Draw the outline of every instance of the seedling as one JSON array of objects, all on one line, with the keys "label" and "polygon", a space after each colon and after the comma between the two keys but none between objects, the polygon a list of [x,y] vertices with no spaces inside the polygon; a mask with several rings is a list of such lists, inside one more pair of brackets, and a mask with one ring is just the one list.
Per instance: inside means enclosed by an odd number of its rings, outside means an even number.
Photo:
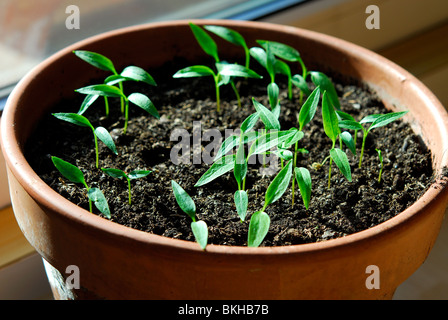
[{"label": "seedling", "polygon": [[126,133],[128,124],[129,112],[129,102],[131,102],[144,110],[158,119],[160,117],[157,110],[152,102],[146,95],[139,93],[132,93],[128,96],[125,95],[122,90],[114,86],[103,84],[99,84],[97,85],[92,85],[75,90],[77,92],[85,94],[89,96],[94,96],[96,95],[108,97],[119,97],[123,99],[125,103],[125,122],[123,130],[123,133]]},{"label": "seedling", "polygon": [[74,113],[55,113],[52,115],[57,118],[82,127],[87,127],[91,129],[93,133],[94,137],[96,158],[96,167],[98,168],[99,164],[99,160],[98,139],[100,139],[114,154],[118,154],[115,144],[109,132],[105,128],[100,126],[95,128],[85,116]]},{"label": "seedling", "polygon": [[[363,138],[360,157],[359,162],[359,168],[361,168],[365,146],[366,139],[370,131],[376,128],[382,127],[400,118],[405,115],[409,111],[404,111],[400,112],[393,112],[385,114],[381,114],[369,115],[365,117],[358,122],[354,120],[343,120],[339,122],[339,126],[343,128],[357,130],[362,130],[363,134]],[[372,123],[367,129],[362,125],[366,123]]]},{"label": "seedling", "polygon": [[378,157],[380,164],[380,169],[378,177],[378,183],[381,183],[381,178],[384,165],[383,160],[382,153],[380,149],[374,149],[377,151]]},{"label": "seedling", "polygon": [[265,49],[258,47],[254,47],[250,49],[250,54],[259,64],[265,68],[270,77],[270,82],[267,88],[269,102],[271,109],[278,117],[280,113],[280,106],[278,100],[279,92],[279,88],[275,81],[276,74],[289,67],[285,64],[284,68],[281,67],[282,61],[276,59],[272,52],[270,42],[264,43]]},{"label": "seedling", "polygon": [[[103,55],[94,52],[82,50],[74,50],[74,54],[86,62],[99,69],[112,72],[113,75],[105,79],[104,84],[111,85],[118,83],[120,89],[123,93],[123,87],[122,82],[127,81],[131,81],[144,82],[150,85],[156,86],[157,85],[152,76],[142,68],[135,66],[129,66],[124,68],[122,72],[119,75],[112,61]],[[99,96],[99,95],[92,94],[87,96],[84,100],[78,113],[80,114],[84,113],[87,109]],[[106,112],[106,118],[109,114],[108,96],[104,96]],[[120,95],[122,114],[124,111],[124,100]]]},{"label": "seedling", "polygon": [[[328,98],[326,91],[324,91],[322,102],[322,114],[324,130],[326,134],[332,141],[332,146],[329,157],[330,161],[329,165],[328,182],[328,188],[330,188],[331,181],[331,177],[332,161],[334,161],[340,170],[342,174],[346,177],[348,181],[352,181],[351,174],[351,169],[348,160],[347,156],[344,151],[338,148],[335,148],[335,145],[341,132],[339,126],[339,122],[334,108]],[[327,157],[322,164],[326,162]]]},{"label": "seedling", "polygon": [[262,210],[255,212],[251,217],[249,225],[248,240],[248,247],[257,247],[261,244],[268,232],[270,224],[270,217],[265,211],[268,206],[279,199],[283,195],[287,188],[292,175],[292,161],[289,161],[273,180],[266,191],[264,204]]},{"label": "seedling", "polygon": [[317,86],[320,86],[321,91],[324,92],[326,91],[328,96],[329,100],[333,106],[335,108],[339,111],[341,108],[340,102],[335,88],[332,82],[329,77],[324,74],[324,73],[316,71],[310,71],[309,73],[311,77],[312,82]]},{"label": "seedling", "polygon": [[252,70],[244,66],[237,64],[231,64],[220,60],[216,43],[200,26],[190,23],[190,27],[197,41],[206,54],[210,55],[214,58],[217,71],[216,72],[204,65],[197,65],[184,68],[176,72],[173,76],[175,78],[182,78],[195,77],[212,76],[214,80],[216,99],[217,107],[217,111],[220,112],[220,86],[224,85],[231,84],[237,98],[239,107],[241,107],[241,99],[233,81],[233,77],[256,78],[263,78]]},{"label": "seedling", "polygon": [[151,171],[145,170],[136,170],[132,171],[129,173],[127,173],[119,169],[109,168],[102,168],[102,172],[103,171],[110,176],[114,178],[124,178],[127,180],[128,188],[128,202],[130,206],[131,204],[131,180],[133,180],[145,177],[149,174],[151,173]]},{"label": "seedling", "polygon": [[[290,62],[297,62],[301,65],[302,73],[301,79],[306,79],[307,73],[308,72],[302,59],[299,52],[291,46],[281,43],[273,41],[257,40],[257,41],[266,51],[269,45],[271,51],[273,55]],[[281,73],[287,76],[288,80],[288,95],[289,99],[292,99],[292,88],[293,78],[297,79],[300,75],[296,75],[293,77],[289,66],[281,60],[275,60],[275,66],[276,72]],[[309,92],[307,85],[306,86],[306,92]],[[301,83],[301,81],[298,82]],[[301,88],[301,86],[298,87]]]},{"label": "seedling", "polygon": [[206,223],[203,221],[196,221],[196,206],[193,200],[183,188],[176,182],[173,179],[171,182],[173,192],[176,200],[181,210],[185,212],[192,220],[191,227],[193,234],[197,242],[204,251],[206,247],[208,240],[208,229]]},{"label": "seedling", "polygon": [[110,219],[111,215],[109,207],[106,199],[102,191],[98,188],[92,188],[88,186],[86,182],[83,174],[81,170],[77,167],[57,157],[53,156],[51,158],[54,165],[63,176],[70,181],[74,183],[80,183],[84,185],[87,190],[87,193],[89,201],[89,209],[92,213],[92,202],[94,203],[98,210]]}]

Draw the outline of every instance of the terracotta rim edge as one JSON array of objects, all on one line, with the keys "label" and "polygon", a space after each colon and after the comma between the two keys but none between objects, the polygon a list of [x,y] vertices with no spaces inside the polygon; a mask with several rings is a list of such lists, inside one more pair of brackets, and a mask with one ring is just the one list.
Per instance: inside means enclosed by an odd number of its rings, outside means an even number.
[{"label": "terracotta rim edge", "polygon": [[[18,104],[18,92],[29,85],[33,81],[33,76],[53,60],[66,54],[67,52],[91,42],[108,37],[113,34],[122,34],[147,28],[149,26],[169,26],[173,22],[160,22],[124,28],[100,34],[75,43],[59,51],[38,65],[22,78],[13,90],[9,97],[2,116],[1,141],[4,157],[11,172],[20,183],[27,186],[26,191],[30,193],[33,198],[38,200],[65,218],[74,220],[78,223],[100,232],[111,233],[118,236],[149,244],[157,244],[161,246],[172,246],[187,250],[202,251],[194,242],[170,238],[148,233],[113,222],[84,210],[66,199],[41,180],[27,162],[17,142],[13,121],[16,109],[9,110]],[[443,193],[448,191],[441,187],[441,181],[437,180],[420,198],[420,199],[398,215],[378,225],[362,231],[339,238],[320,242],[287,246],[251,248],[240,246],[208,245],[206,252],[213,253],[253,254],[258,255],[271,254],[302,253],[317,251],[341,246],[375,237],[388,230],[398,227],[402,222],[413,218],[421,208],[427,206]],[[292,33],[299,31],[306,36],[317,36],[320,43],[328,40],[343,42],[346,46],[345,51],[355,48],[361,52],[361,56],[365,59],[365,53],[371,51],[340,39],[303,29],[261,22],[246,22],[219,20],[192,20],[174,21],[178,24],[184,24],[192,21],[196,23],[235,24],[243,26],[255,26],[269,29],[286,28]],[[408,79],[421,93],[430,98],[433,110],[438,115],[437,119],[440,127],[444,124],[448,124],[448,117],[444,108],[438,100],[419,80],[397,65],[381,56],[375,54],[369,58],[374,64],[385,63],[391,68]],[[439,167],[448,166],[448,138],[444,140],[445,152]],[[13,123],[11,127],[6,127],[7,123]]]}]

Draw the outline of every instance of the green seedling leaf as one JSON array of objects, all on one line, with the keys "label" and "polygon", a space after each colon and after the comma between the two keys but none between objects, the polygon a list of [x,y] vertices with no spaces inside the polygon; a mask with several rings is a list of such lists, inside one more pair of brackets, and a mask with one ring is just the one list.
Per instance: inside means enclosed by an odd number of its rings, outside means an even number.
[{"label": "green seedling leaf", "polygon": [[123,178],[127,179],[127,176],[125,172],[119,169],[109,168],[102,168],[102,170],[110,176],[114,178]]},{"label": "green seedling leaf", "polygon": [[184,68],[176,72],[173,76],[173,78],[183,78],[196,77],[211,76],[215,77],[216,75],[214,71],[210,68],[206,66],[200,65],[194,65],[196,66],[192,66]]},{"label": "green seedling leaf", "polygon": [[382,114],[371,114],[366,116],[362,119],[360,121],[361,124],[366,123],[370,123],[374,122],[377,118],[382,116]]},{"label": "green seedling leaf", "polygon": [[204,28],[205,29],[234,44],[240,46],[247,48],[247,46],[245,40],[241,34],[234,30],[225,27],[212,25],[205,25]]},{"label": "green seedling leaf", "polygon": [[[278,104],[279,88],[277,84],[275,83],[270,83],[267,87],[268,97],[272,112],[274,112],[274,110],[277,106]],[[279,114],[274,113],[275,118],[279,119],[278,118]]]},{"label": "green seedling leaf", "polygon": [[260,79],[263,77],[254,71],[243,66],[238,64],[220,63],[216,63],[216,65],[220,75],[224,76],[233,77],[257,78]]},{"label": "green seedling leaf", "polygon": [[268,109],[265,106],[258,102],[253,98],[252,97],[253,104],[265,126],[266,131],[273,130],[280,130],[280,124],[278,118]]},{"label": "green seedling leaf", "polygon": [[266,133],[257,138],[251,146],[248,155],[248,157],[255,154],[261,154],[277,146],[282,145],[283,142],[295,134],[295,132],[291,130],[285,131],[275,131]]},{"label": "green seedling leaf", "polygon": [[372,129],[384,126],[400,118],[405,115],[408,111],[405,111],[401,112],[394,112],[386,114],[383,115],[375,119],[372,124],[369,128],[368,131],[372,130]]},{"label": "green seedling leaf", "polygon": [[82,115],[94,102],[98,99],[99,95],[90,94],[86,96],[83,101],[78,112],[78,114]]},{"label": "green seedling leaf", "polygon": [[145,177],[151,173],[153,171],[147,170],[133,170],[135,171],[131,171],[128,175],[128,178],[132,180],[141,178]]},{"label": "green seedling leaf", "polygon": [[269,230],[270,222],[270,218],[265,212],[261,211],[256,211],[252,216],[250,220],[249,226],[248,237],[248,247],[258,247],[263,241]]},{"label": "green seedling leaf", "polygon": [[200,246],[202,250],[205,250],[208,240],[208,229],[206,223],[203,221],[193,221],[191,224],[191,228],[196,241]]},{"label": "green seedling leaf", "polygon": [[382,153],[380,149],[374,149],[376,150],[378,154],[378,158],[380,162],[380,169],[378,177],[378,181],[379,183],[381,182],[381,178],[384,165],[383,160]]},{"label": "green seedling leaf", "polygon": [[135,66],[129,66],[124,69],[123,70],[120,74],[123,77],[127,80],[130,80],[142,82],[146,83],[150,85],[157,86],[157,85],[155,81],[151,75],[143,69],[139,67]]},{"label": "green seedling leaf", "polygon": [[299,52],[297,50],[290,46],[285,44],[273,41],[259,40],[256,41],[265,49],[267,49],[267,44],[269,41],[270,50],[271,48],[273,54],[278,57],[291,62],[300,61],[301,59]]},{"label": "green seedling leaf", "polygon": [[90,122],[87,118],[81,115],[74,113],[53,113],[52,115],[59,119],[79,126],[93,128],[93,127]]},{"label": "green seedling leaf", "polygon": [[195,222],[196,220],[195,213],[196,215],[196,208],[195,204],[193,200],[187,193],[178,183],[173,180],[171,182],[173,192],[177,202],[180,208]]},{"label": "green seedling leaf", "polygon": [[207,25],[203,27],[207,30],[215,34],[229,42],[234,44],[238,46],[242,46],[244,50],[246,58],[246,62],[244,66],[249,67],[249,62],[250,58],[249,49],[246,43],[244,38],[241,34],[234,30],[225,27],[212,25]]},{"label": "green seedling leaf", "polygon": [[281,171],[277,175],[273,180],[269,186],[266,192],[265,199],[265,203],[263,208],[263,212],[267,206],[276,201],[281,197],[286,190],[291,180],[292,172],[292,161],[289,161]]},{"label": "green seedling leaf", "polygon": [[215,156],[214,161],[224,156],[225,155],[235,147],[239,145],[240,136],[233,135],[231,136],[230,136],[223,141]]},{"label": "green seedling leaf", "polygon": [[109,71],[115,74],[117,73],[113,64],[111,60],[103,55],[93,52],[81,50],[77,50],[73,51],[73,53],[80,58],[86,62],[94,66],[95,67],[105,71]]},{"label": "green seedling leaf", "polygon": [[280,149],[277,150],[273,152],[277,155],[277,156],[285,161],[289,161],[289,160],[293,159],[294,155],[290,150]]},{"label": "green seedling leaf", "polygon": [[333,160],[334,161],[341,172],[346,178],[348,181],[352,181],[351,174],[351,170],[349,162],[347,156],[343,150],[336,148],[334,148],[330,150],[330,155]]},{"label": "green seedling leaf", "polygon": [[248,196],[246,191],[244,190],[237,190],[234,195],[234,200],[236,207],[237,213],[240,218],[241,221],[244,221],[246,217],[247,213],[248,203]]},{"label": "green seedling leaf", "polygon": [[340,128],[343,128],[353,130],[364,130],[363,125],[362,127],[361,123],[351,120],[340,120],[338,124]]},{"label": "green seedling leaf", "polygon": [[241,133],[241,135],[247,132],[253,128],[258,121],[260,117],[258,113],[259,112],[256,112],[247,117],[243,122],[240,127]]},{"label": "green seedling leaf", "polygon": [[311,78],[313,82],[316,86],[320,86],[320,88],[322,92],[327,91],[328,97],[333,107],[340,111],[341,108],[340,103],[338,98],[337,93],[331,81],[326,75],[321,72],[311,71],[310,74],[311,74]]},{"label": "green seedling leaf", "polygon": [[118,154],[115,143],[114,142],[109,132],[105,128],[100,126],[101,127],[97,127],[94,131],[95,135],[115,154],[118,155]]},{"label": "green seedling leaf", "polygon": [[97,188],[90,188],[88,191],[88,195],[89,199],[93,202],[99,211],[104,214],[107,218],[111,219],[111,215],[107,200],[101,190]]},{"label": "green seedling leaf", "polygon": [[267,66],[266,62],[267,60],[266,51],[262,48],[258,47],[254,47],[249,49],[250,54],[262,67],[266,68]]},{"label": "green seedling leaf", "polygon": [[212,181],[222,175],[225,174],[234,168],[235,155],[229,155],[216,160],[213,164],[201,177],[195,185],[195,187],[198,187],[206,184]]},{"label": "green seedling leaf", "polygon": [[160,117],[158,112],[151,100],[145,95],[140,93],[133,93],[128,96],[128,100],[130,101],[144,110],[156,118],[159,119]]},{"label": "green seedling leaf", "polygon": [[245,179],[247,171],[247,164],[244,151],[245,147],[244,144],[240,144],[237,151],[234,164],[234,175],[240,190],[241,182]]},{"label": "green seedling leaf", "polygon": [[324,130],[327,136],[332,140],[334,144],[340,132],[337,115],[333,107],[329,101],[328,100],[327,94],[328,93],[324,92],[322,100],[322,114]]},{"label": "green seedling leaf", "polygon": [[197,41],[201,47],[204,51],[206,53],[214,58],[216,62],[220,61],[218,54],[217,46],[214,40],[209,36],[205,30],[204,30],[199,26],[193,23],[189,23],[191,29]]},{"label": "green seedling leaf", "polygon": [[297,87],[307,96],[309,96],[311,93],[307,83],[303,77],[303,76],[297,74],[293,76],[292,77],[291,82]]},{"label": "green seedling leaf", "polygon": [[300,167],[296,167],[294,170],[295,178],[298,184],[305,208],[308,210],[311,196],[312,184],[310,173],[306,168]]},{"label": "green seedling leaf", "polygon": [[70,181],[74,183],[80,183],[87,187],[88,188],[83,174],[81,170],[77,167],[68,162],[65,161],[57,157],[53,156],[51,158],[54,165],[63,176]]},{"label": "green seedling leaf", "polygon": [[345,131],[340,134],[341,139],[343,142],[349,149],[353,155],[356,155],[356,148],[353,137],[352,136],[349,132]]},{"label": "green seedling leaf", "polygon": [[351,121],[355,121],[355,120],[350,114],[343,112],[339,110],[336,110],[336,111],[338,118],[339,121],[347,120]]},{"label": "green seedling leaf", "polygon": [[299,113],[299,130],[302,131],[303,127],[310,122],[313,118],[316,112],[320,97],[320,88],[318,85],[308,97],[304,104],[302,106]]},{"label": "green seedling leaf", "polygon": [[92,85],[75,90],[76,92],[84,94],[93,95],[97,95],[109,97],[115,97],[126,98],[126,97],[122,91],[118,88],[114,86],[105,84],[98,84],[96,85]]},{"label": "green seedling leaf", "polygon": [[303,132],[298,130],[298,129],[293,127],[287,131],[295,133],[290,136],[282,143],[282,147],[284,148],[288,148],[303,138],[304,134]]}]

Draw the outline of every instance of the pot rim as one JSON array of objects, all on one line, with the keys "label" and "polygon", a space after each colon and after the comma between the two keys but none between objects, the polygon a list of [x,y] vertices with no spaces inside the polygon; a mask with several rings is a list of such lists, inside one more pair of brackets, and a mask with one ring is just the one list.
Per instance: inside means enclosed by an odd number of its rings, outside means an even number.
[{"label": "pot rim", "polygon": [[[1,136],[2,150],[9,170],[32,197],[41,202],[60,216],[95,232],[109,233],[114,236],[151,245],[157,245],[163,247],[175,247],[189,251],[202,251],[195,242],[170,238],[145,232],[116,223],[92,213],[76,205],[65,198],[50,187],[37,175],[27,162],[16,138],[15,121],[15,111],[20,99],[20,94],[33,80],[35,76],[54,61],[75,50],[83,47],[90,43],[112,36],[142,30],[147,28],[162,27],[187,24],[191,22],[198,24],[218,24],[229,27],[234,26],[253,27],[280,30],[295,34],[299,33],[302,37],[313,40],[352,54],[356,51],[356,56],[360,59],[366,59],[375,64],[383,64],[392,72],[398,74],[412,84],[422,97],[424,97],[431,112],[438,115],[436,119],[438,128],[445,131],[445,138],[443,142],[445,149],[443,160],[438,165],[439,169],[448,164],[448,115],[445,109],[431,91],[410,73],[394,63],[379,55],[357,45],[331,36],[299,28],[263,22],[228,20],[195,19],[151,23],[112,30],[77,42],[57,52],[42,62],[27,73],[14,88],[9,97],[2,115]],[[417,217],[422,209],[428,206],[448,190],[442,186],[442,181],[437,179],[419,199],[409,207],[394,217],[371,228],[339,238],[318,242],[295,245],[251,248],[242,246],[217,245],[211,244],[207,245],[206,252],[215,254],[280,255],[292,253],[308,253],[362,243],[394,229],[401,227],[403,223]]]}]

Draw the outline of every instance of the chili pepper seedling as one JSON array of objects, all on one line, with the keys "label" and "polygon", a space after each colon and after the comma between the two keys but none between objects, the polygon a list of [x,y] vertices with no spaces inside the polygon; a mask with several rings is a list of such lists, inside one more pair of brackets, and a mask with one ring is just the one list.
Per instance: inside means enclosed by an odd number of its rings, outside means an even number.
[{"label": "chili pepper seedling", "polygon": [[77,167],[57,157],[53,156],[51,158],[54,165],[63,176],[70,181],[74,183],[80,183],[84,185],[87,190],[87,193],[89,201],[89,209],[92,213],[92,201],[100,212],[104,214],[107,218],[111,218],[110,210],[106,199],[102,191],[98,188],[92,188],[88,186],[86,182],[83,174],[81,170]]},{"label": "chili pepper seedling", "polygon": [[206,247],[208,240],[208,229],[206,223],[203,221],[196,221],[196,206],[192,198],[188,194],[178,183],[171,179],[172,188],[176,201],[181,209],[183,211],[192,219],[191,228],[196,241],[204,251]]},{"label": "chili pepper seedling", "polygon": [[261,244],[268,232],[270,224],[270,217],[265,211],[268,206],[279,199],[283,195],[287,188],[292,175],[292,161],[289,161],[271,182],[267,189],[265,196],[265,201],[262,209],[252,214],[249,225],[248,238],[248,247],[257,247]]},{"label": "chili pepper seedling", "polygon": [[98,138],[115,154],[118,154],[115,144],[109,132],[105,128],[100,126],[95,128],[85,116],[74,113],[55,113],[52,115],[61,120],[83,127],[87,127],[91,129],[93,133],[94,137],[96,158],[96,166],[98,169],[99,161]]},{"label": "chili pepper seedling", "polygon": [[[365,148],[365,143],[369,132],[374,129],[385,126],[390,123],[397,120],[405,115],[409,111],[404,111],[400,112],[393,112],[385,114],[379,114],[369,115],[365,117],[358,122],[354,120],[343,120],[339,122],[339,126],[343,128],[357,130],[362,130],[363,134],[363,138],[360,157],[359,162],[359,168],[361,168],[362,161]],[[366,123],[372,123],[367,129],[362,125]]]},{"label": "chili pepper seedling", "polygon": [[173,76],[175,78],[182,78],[195,77],[212,76],[214,80],[217,107],[217,111],[220,112],[220,86],[224,85],[231,84],[237,98],[239,107],[241,104],[240,97],[233,80],[234,77],[254,78],[263,78],[252,70],[241,65],[228,63],[220,60],[216,43],[207,33],[206,31],[196,24],[190,23],[190,27],[197,41],[206,54],[210,55],[214,58],[217,71],[216,72],[207,66],[203,65],[197,65],[184,68],[176,72]]},{"label": "chili pepper seedling", "polygon": [[[82,50],[74,50],[74,54],[84,61],[101,70],[109,71],[113,74],[105,79],[104,84],[112,85],[118,83],[120,89],[123,93],[123,87],[122,82],[127,81],[131,81],[144,82],[150,85],[156,86],[157,85],[152,76],[142,68],[135,66],[126,66],[120,74],[119,74],[111,60],[103,55],[94,52]],[[84,100],[78,113],[80,114],[84,113],[87,109],[99,96],[99,95],[92,94],[87,96]],[[104,96],[106,112],[106,118],[109,114],[108,96]],[[124,99],[120,96],[121,104],[121,111],[124,112]]]},{"label": "chili pepper seedling", "polygon": [[137,179],[145,177],[152,172],[148,170],[135,170],[128,173],[125,172],[119,169],[109,168],[102,168],[102,171],[114,178],[124,178],[127,180],[128,188],[128,202],[130,206],[131,204],[131,180]]},{"label": "chili pepper seedling", "polygon": [[118,97],[122,98],[125,103],[125,122],[123,130],[123,133],[126,133],[128,124],[129,114],[129,102],[131,102],[147,112],[159,120],[159,115],[157,110],[152,102],[146,95],[136,92],[132,93],[128,96],[125,95],[122,90],[114,86],[103,84],[99,84],[97,85],[92,85],[75,90],[77,92],[89,95],[98,95],[108,97]]},{"label": "chili pepper seedling", "polygon": [[[351,174],[351,169],[348,160],[347,156],[344,151],[340,149],[335,147],[336,142],[341,132],[339,126],[339,122],[334,108],[331,103],[328,99],[326,91],[324,91],[322,102],[322,115],[324,130],[326,134],[332,141],[332,146],[329,157],[330,161],[329,165],[328,182],[328,188],[330,188],[331,181],[331,177],[332,161],[334,161],[340,170],[342,174],[346,177],[348,181],[352,181]],[[327,157],[322,164],[326,161]]]}]

